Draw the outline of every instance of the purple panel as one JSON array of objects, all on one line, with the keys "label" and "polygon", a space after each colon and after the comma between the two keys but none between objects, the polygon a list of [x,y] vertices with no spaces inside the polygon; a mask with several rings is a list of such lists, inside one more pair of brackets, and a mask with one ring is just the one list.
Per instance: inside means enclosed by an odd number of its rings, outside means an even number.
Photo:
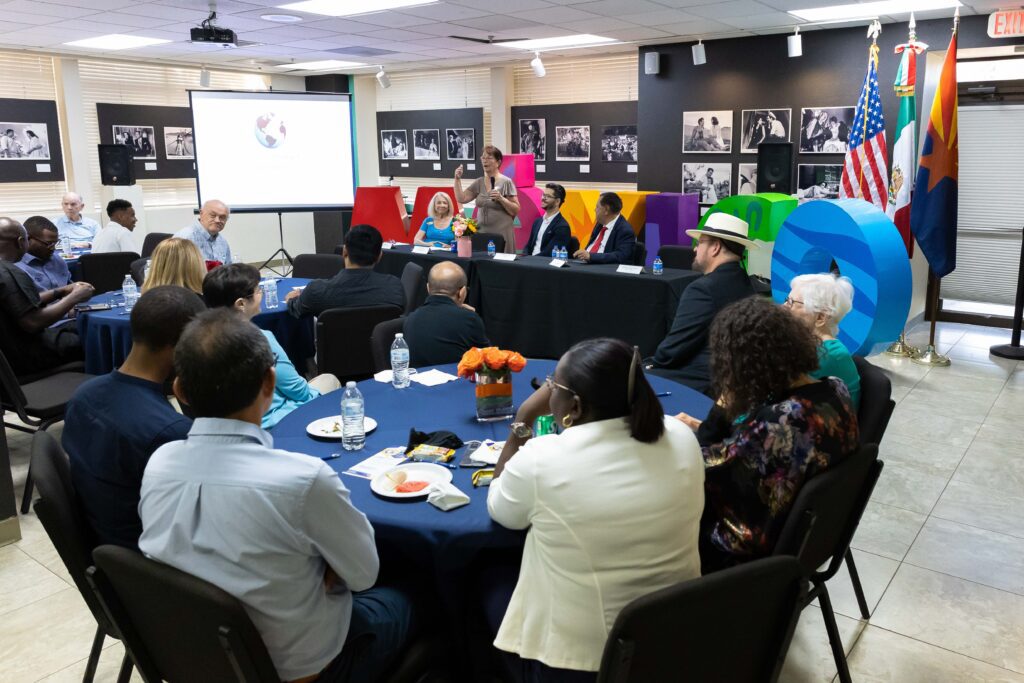
[{"label": "purple panel", "polygon": [[646,197],[646,218],[645,243],[647,250],[647,266],[651,265],[660,247],[664,245],[687,245],[691,243],[690,238],[685,234],[686,230],[696,228],[699,221],[699,195],[695,194],[667,193],[651,194]]}]

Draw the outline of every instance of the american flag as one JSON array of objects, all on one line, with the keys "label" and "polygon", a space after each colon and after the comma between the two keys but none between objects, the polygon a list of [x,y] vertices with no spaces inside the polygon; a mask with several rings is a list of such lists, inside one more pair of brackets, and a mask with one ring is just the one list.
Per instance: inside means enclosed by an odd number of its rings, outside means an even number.
[{"label": "american flag", "polygon": [[878,49],[874,44],[870,51],[868,68],[861,94],[857,105],[845,160],[839,194],[840,198],[861,198],[885,211],[888,197],[888,169],[885,124],[877,77]]}]

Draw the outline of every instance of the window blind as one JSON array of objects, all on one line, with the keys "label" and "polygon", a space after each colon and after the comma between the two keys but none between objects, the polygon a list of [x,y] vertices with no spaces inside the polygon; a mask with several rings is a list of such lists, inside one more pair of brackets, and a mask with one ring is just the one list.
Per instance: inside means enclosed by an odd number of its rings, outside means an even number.
[{"label": "window blind", "polygon": [[528,63],[517,65],[514,70],[514,105],[561,104],[607,101],[626,101],[638,99],[638,53],[634,51],[603,56],[589,56],[585,58],[559,59],[542,55],[546,70],[545,78],[537,78]]}]

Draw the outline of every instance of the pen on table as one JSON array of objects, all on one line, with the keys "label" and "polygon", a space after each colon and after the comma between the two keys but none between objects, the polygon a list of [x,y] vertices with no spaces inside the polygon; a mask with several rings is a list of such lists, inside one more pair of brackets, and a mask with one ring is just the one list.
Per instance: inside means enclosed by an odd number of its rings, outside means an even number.
[{"label": "pen on table", "polygon": [[656,394],[656,397],[668,397],[672,395],[672,392],[668,391],[664,391],[666,392],[660,392]]}]

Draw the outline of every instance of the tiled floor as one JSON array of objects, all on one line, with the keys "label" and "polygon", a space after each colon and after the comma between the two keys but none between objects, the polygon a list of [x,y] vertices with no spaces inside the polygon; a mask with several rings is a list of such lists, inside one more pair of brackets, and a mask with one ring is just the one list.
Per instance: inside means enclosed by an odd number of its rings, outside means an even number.
[{"label": "tiled floor", "polygon": [[[845,569],[829,585],[855,681],[929,682],[951,681],[1024,681],[1024,365],[989,357],[988,346],[1009,340],[1009,331],[949,324],[940,326],[938,349],[954,358],[952,367],[931,369],[881,355],[870,359],[889,373],[898,404],[880,451],[886,466],[852,546],[873,616],[861,621]],[[80,681],[95,625],[34,515],[22,517],[23,541],[0,549],[0,682]],[[836,673],[819,609],[813,605],[803,612],[782,677],[783,681],[833,681]],[[9,430],[16,487],[24,483],[30,441],[29,436]],[[102,657],[97,681],[114,681],[123,650],[118,643],[109,643]],[[912,343],[923,344],[925,327],[909,336]]]}]

